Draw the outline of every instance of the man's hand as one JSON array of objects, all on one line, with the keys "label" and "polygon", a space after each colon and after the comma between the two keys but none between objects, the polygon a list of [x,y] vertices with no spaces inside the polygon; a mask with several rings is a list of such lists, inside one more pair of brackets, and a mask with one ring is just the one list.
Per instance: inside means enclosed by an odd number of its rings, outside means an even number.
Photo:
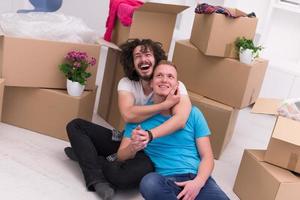
[{"label": "man's hand", "polygon": [[177,199],[188,200],[194,200],[197,196],[201,189],[204,185],[205,184],[200,183],[195,180],[188,180],[190,181],[180,182],[175,182],[175,184],[181,187],[183,187],[183,190],[177,195]]},{"label": "man's hand", "polygon": [[164,104],[166,109],[170,109],[171,108],[175,105],[180,101],[180,95],[178,89],[178,84],[176,87],[172,88],[172,89],[168,95],[166,99],[163,103]]},{"label": "man's hand", "polygon": [[[146,148],[147,145],[149,141],[148,134],[147,132],[141,129],[140,125],[139,124],[132,132],[131,141],[130,145],[133,152],[136,152],[145,148]],[[146,136],[145,134],[144,132],[146,132]]]}]

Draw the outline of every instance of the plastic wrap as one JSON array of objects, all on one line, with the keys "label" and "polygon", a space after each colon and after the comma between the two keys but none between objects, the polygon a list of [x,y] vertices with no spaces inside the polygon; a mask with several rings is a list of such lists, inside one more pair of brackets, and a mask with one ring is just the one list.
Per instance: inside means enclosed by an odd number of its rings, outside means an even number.
[{"label": "plastic wrap", "polygon": [[50,40],[71,42],[82,43],[95,43],[98,37],[96,32],[88,27],[80,18],[69,16],[59,13],[34,12],[25,14],[21,13],[7,13],[0,15],[0,33],[1,29],[5,36],[6,35],[11,36]]},{"label": "plastic wrap", "polygon": [[277,111],[280,116],[282,116],[299,121],[300,121],[300,99],[288,99],[283,101]]}]

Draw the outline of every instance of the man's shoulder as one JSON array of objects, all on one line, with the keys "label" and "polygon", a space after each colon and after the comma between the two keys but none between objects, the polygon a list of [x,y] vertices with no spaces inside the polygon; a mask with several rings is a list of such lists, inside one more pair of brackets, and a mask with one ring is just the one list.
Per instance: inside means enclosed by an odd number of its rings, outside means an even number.
[{"label": "man's shoulder", "polygon": [[124,90],[127,91],[131,91],[135,89],[133,88],[138,88],[140,83],[139,81],[133,81],[131,80],[127,77],[123,77],[122,80],[121,78],[118,84],[118,91]]}]

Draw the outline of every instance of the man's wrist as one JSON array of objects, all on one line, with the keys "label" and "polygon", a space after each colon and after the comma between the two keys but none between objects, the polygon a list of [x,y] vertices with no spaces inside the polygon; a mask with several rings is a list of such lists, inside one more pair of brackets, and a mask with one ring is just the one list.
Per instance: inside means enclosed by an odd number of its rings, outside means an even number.
[{"label": "man's wrist", "polygon": [[150,130],[146,130],[147,134],[148,132],[149,142],[147,143],[150,143],[153,139],[153,134]]}]

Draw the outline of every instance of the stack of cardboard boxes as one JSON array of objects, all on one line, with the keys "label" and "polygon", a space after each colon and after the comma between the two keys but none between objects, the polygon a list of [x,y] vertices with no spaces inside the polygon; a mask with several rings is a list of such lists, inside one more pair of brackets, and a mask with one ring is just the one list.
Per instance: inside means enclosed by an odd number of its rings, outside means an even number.
[{"label": "stack of cardboard boxes", "polygon": [[[74,118],[80,117],[88,120],[92,119],[93,110],[96,90],[95,83],[100,51],[100,45],[82,44],[32,39],[21,38],[5,36],[0,36],[0,77],[5,80],[5,90],[3,96],[3,80],[0,81],[0,97],[3,97],[2,121],[6,123],[58,138],[67,140],[67,136],[65,128],[67,123]],[[97,64],[89,69],[92,75],[88,80],[84,94],[79,97],[73,97],[68,95],[66,91],[66,78],[59,70],[58,65],[64,62],[64,57],[70,50],[80,50],[97,59]]]},{"label": "stack of cardboard boxes", "polygon": [[[284,117],[278,116],[268,145],[267,150],[245,150],[243,156],[235,182],[233,190],[242,200],[250,200],[254,199],[259,200],[296,200],[300,199],[300,195],[299,191],[300,185],[300,134],[300,122],[290,119]],[[259,113],[277,115],[277,109],[279,106],[280,100],[272,99],[258,99],[252,110],[253,113]]]},{"label": "stack of cardboard boxes", "polygon": [[[237,58],[237,54],[234,43],[237,37],[254,38],[257,22],[257,18],[242,17],[236,18],[227,17],[222,14],[214,13],[212,14],[195,14],[194,23],[190,40],[177,41],[175,45],[173,60],[178,69],[179,79],[184,82],[187,88],[190,92],[190,96],[193,104],[198,106],[204,114],[212,133],[211,138],[212,147],[215,158],[218,159],[231,138],[233,133],[239,109],[246,107],[255,102],[259,94],[268,62],[262,59],[256,59],[249,65],[241,63]],[[235,9],[229,9],[232,14],[239,15],[243,13],[242,11]]]}]

